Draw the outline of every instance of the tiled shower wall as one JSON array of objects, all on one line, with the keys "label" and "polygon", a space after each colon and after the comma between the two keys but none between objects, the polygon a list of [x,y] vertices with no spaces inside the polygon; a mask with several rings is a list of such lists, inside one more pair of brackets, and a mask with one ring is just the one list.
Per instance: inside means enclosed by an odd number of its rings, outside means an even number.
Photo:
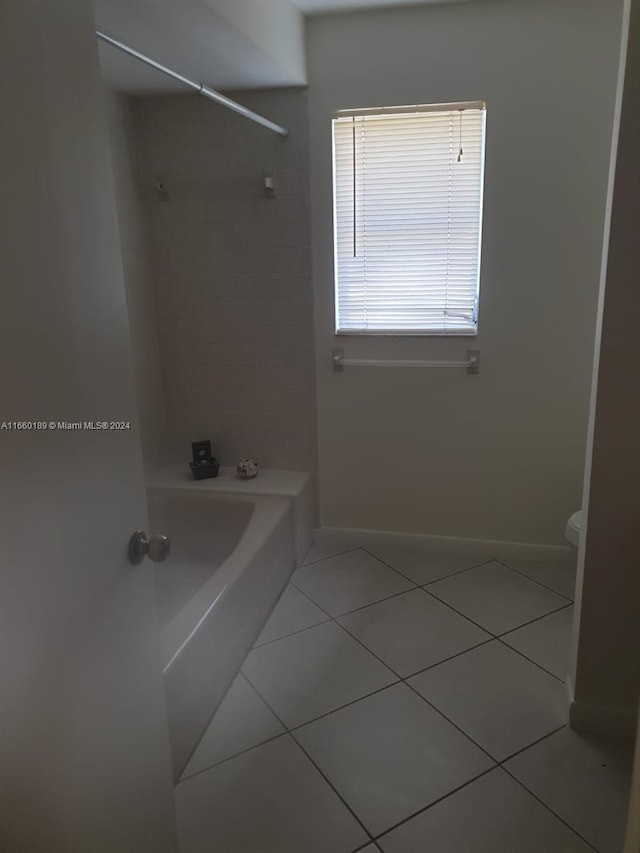
[{"label": "tiled shower wall", "polygon": [[134,374],[138,405],[138,421],[145,468],[147,475],[163,464],[166,454],[166,439],[162,373],[161,368],[155,299],[150,266],[147,226],[137,187],[137,169],[134,138],[132,132],[132,100],[122,95],[106,90],[105,100],[111,146],[115,188],[121,240],[123,270],[129,317]]},{"label": "tiled shower wall", "polygon": [[[291,129],[289,138],[282,138],[206,100],[194,95],[159,96],[137,100],[135,112],[136,133],[142,167],[141,182],[150,222],[152,260],[164,378],[169,452],[172,461],[187,461],[192,441],[211,438],[216,456],[227,466],[248,455],[265,467],[312,470],[316,468],[316,435],[306,91],[292,89],[236,93],[236,99]],[[267,198],[262,187],[266,172],[276,178],[276,198]]]}]

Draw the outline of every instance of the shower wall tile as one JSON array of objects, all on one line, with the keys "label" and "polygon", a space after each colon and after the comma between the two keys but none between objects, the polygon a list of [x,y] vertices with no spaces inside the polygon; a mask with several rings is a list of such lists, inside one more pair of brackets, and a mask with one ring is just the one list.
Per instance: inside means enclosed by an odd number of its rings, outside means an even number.
[{"label": "shower wall tile", "polygon": [[[254,456],[266,467],[314,470],[317,464],[309,193],[309,165],[306,91],[294,89],[236,93],[237,100],[289,127],[291,136],[284,140],[194,95],[141,98],[136,103],[136,132],[141,165],[141,194],[148,212],[153,278],[163,370],[169,450],[172,462],[187,459],[191,441],[210,437],[222,464],[232,464],[241,456]],[[275,175],[277,197],[265,198],[262,187],[264,174]],[[166,185],[166,194],[156,190],[160,180]]]},{"label": "shower wall tile", "polygon": [[307,298],[285,297],[261,297],[228,296],[219,298],[219,308],[223,320],[230,320],[260,322],[264,320],[268,322],[287,321],[292,322],[312,314],[311,300]]},{"label": "shower wall tile", "polygon": [[122,257],[138,408],[138,419],[145,470],[149,474],[163,463],[166,453],[166,438],[164,393],[158,335],[156,296],[153,284],[150,261],[148,223],[138,190],[136,151],[138,147],[133,131],[133,115],[131,99],[105,90],[105,100],[108,123],[120,233]]}]

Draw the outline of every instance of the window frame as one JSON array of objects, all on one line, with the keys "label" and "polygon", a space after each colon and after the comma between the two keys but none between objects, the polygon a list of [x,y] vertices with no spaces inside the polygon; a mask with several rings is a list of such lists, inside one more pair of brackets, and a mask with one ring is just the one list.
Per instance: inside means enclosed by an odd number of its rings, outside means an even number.
[{"label": "window frame", "polygon": [[[334,333],[336,337],[407,337],[462,338],[477,337],[479,333],[479,308],[482,267],[482,253],[484,230],[484,199],[486,164],[487,110],[486,101],[465,101],[441,104],[430,104],[350,109],[339,110],[332,115],[331,137],[332,153],[332,232],[334,263]],[[481,110],[483,114],[481,134],[479,204],[478,217],[477,278],[474,312],[474,325],[466,328],[440,329],[408,329],[373,329],[339,328],[339,297],[340,287],[339,272],[338,209],[335,124],[337,120],[357,116],[379,116],[410,115],[427,112],[451,112],[468,109]]]}]

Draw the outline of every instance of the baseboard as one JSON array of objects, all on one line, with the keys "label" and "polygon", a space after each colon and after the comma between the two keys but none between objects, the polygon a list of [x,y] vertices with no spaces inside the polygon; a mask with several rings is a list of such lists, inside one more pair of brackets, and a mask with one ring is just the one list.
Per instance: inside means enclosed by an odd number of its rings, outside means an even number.
[{"label": "baseboard", "polygon": [[577,701],[575,699],[570,681],[566,683],[569,695],[569,726],[576,731],[590,732],[634,739],[637,729],[637,716],[638,712],[636,707],[602,705]]},{"label": "baseboard", "polygon": [[556,561],[567,562],[574,558],[572,549],[568,546],[545,545],[494,540],[476,539],[361,529],[324,527],[314,531],[314,542],[321,546],[335,543],[356,541],[363,546],[377,544],[390,544],[407,547],[416,550],[436,550],[454,553],[472,553],[490,559],[518,559],[540,561]]}]

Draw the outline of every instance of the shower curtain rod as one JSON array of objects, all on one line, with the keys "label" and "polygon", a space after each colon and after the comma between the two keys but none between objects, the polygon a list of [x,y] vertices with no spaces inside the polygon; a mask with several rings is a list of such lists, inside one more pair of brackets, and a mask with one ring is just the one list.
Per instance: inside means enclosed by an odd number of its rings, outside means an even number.
[{"label": "shower curtain rod", "polygon": [[102,41],[193,89],[198,93],[207,98],[284,137],[288,136],[289,130],[250,110],[218,92],[199,82],[194,81],[174,71],[136,50],[124,43],[99,31],[95,31],[97,38]]}]

